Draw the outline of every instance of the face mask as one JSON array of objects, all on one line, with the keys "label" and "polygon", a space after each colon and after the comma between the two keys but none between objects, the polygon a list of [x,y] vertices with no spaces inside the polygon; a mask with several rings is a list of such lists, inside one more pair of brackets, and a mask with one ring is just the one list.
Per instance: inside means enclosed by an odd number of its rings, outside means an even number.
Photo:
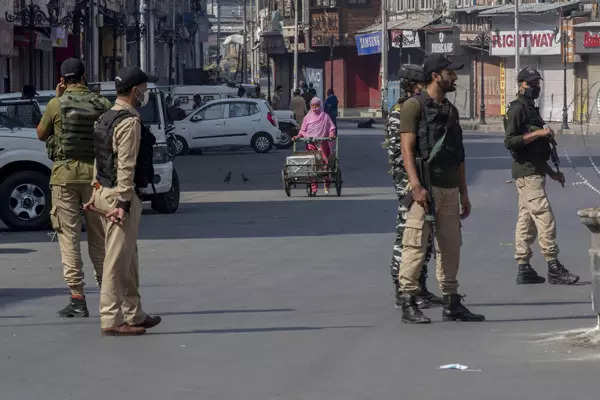
[{"label": "face mask", "polygon": [[138,103],[138,107],[144,108],[148,103],[149,99],[149,90],[145,90],[143,93],[140,89],[136,88],[136,102]]},{"label": "face mask", "polygon": [[529,98],[533,100],[537,99],[539,97],[541,90],[542,89],[538,86],[533,86],[535,87],[530,87],[526,88],[524,92],[524,96]]}]

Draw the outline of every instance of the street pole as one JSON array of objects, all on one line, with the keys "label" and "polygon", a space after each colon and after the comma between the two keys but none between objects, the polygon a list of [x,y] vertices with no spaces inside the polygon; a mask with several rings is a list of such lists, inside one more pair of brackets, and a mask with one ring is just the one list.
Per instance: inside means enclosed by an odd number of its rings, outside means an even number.
[{"label": "street pole", "polygon": [[299,37],[298,28],[298,20],[299,4],[299,0],[295,0],[294,23],[294,38],[293,73],[293,91],[296,91],[298,88],[298,41]]},{"label": "street pole", "polygon": [[560,17],[561,25],[561,39],[563,58],[562,56],[563,66],[563,102],[562,125],[562,129],[569,129],[568,120],[567,92],[567,60],[568,62],[567,53],[567,38],[566,31],[564,28],[564,24],[562,8],[561,9]]},{"label": "street pole", "polygon": [[220,49],[221,44],[220,42],[221,36],[221,0],[216,0],[218,1],[217,6],[217,80],[219,79],[220,75],[220,68],[221,48]]},{"label": "street pole", "polygon": [[333,83],[334,76],[333,71],[333,54],[334,38],[332,35],[330,38],[330,56],[329,54],[330,62],[330,87],[332,91],[334,86]]},{"label": "street pole", "polygon": [[139,56],[140,62],[140,69],[146,71],[147,67],[147,42],[145,32],[141,32],[141,28],[145,26],[146,19],[145,16],[145,8],[146,10],[145,4],[146,0],[140,0],[139,5],[139,9],[140,21],[139,25],[140,33],[140,38],[139,42],[140,52]]},{"label": "street pole", "polygon": [[242,83],[246,83],[247,79],[247,21],[247,0],[244,0],[243,5],[243,39],[242,62],[242,73],[241,75]]},{"label": "street pole", "polygon": [[485,115],[485,92],[484,69],[484,59],[483,61],[484,53],[484,49],[483,49],[485,38],[485,34],[482,33],[481,38],[481,54],[480,58],[481,70],[481,94],[480,113],[480,117],[479,124],[484,125],[486,124]]},{"label": "street pole", "polygon": [[100,41],[98,25],[98,4],[94,1],[91,8],[91,18],[92,40],[92,55],[91,59],[92,63],[92,75],[91,79],[94,81],[99,81],[100,53],[99,45]]},{"label": "street pole", "polygon": [[382,117],[385,118],[387,117],[387,105],[386,107],[387,93],[388,64],[387,27],[387,18],[386,1],[382,0],[381,5],[382,28],[381,31],[381,64],[382,62],[381,71],[381,103]]},{"label": "street pole", "polygon": [[[514,9],[514,19],[515,41],[516,44],[515,49],[516,49],[515,54],[515,78],[518,76],[520,68],[519,62],[520,52],[519,26],[519,0],[515,0]],[[518,79],[515,79],[517,84],[517,93],[519,89]]]},{"label": "street pole", "polygon": [[[257,46],[253,46],[254,50],[254,76],[255,84],[260,85],[260,51],[258,45]],[[253,37],[253,42],[258,36],[258,32],[260,24],[259,4],[259,0],[255,0],[255,34]]]}]

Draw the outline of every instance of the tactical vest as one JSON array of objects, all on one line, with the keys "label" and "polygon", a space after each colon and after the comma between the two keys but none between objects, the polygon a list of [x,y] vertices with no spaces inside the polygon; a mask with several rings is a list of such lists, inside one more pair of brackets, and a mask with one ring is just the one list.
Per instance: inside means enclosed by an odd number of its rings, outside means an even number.
[{"label": "tactical vest", "polygon": [[48,153],[53,161],[58,161],[70,159],[92,161],[94,158],[94,125],[97,120],[106,110],[106,106],[100,99],[98,95],[90,92],[68,92],[59,97],[62,129],[61,133],[51,141],[49,143]]},{"label": "tactical vest", "polygon": [[[105,187],[111,188],[115,187],[117,182],[116,159],[117,155],[113,151],[113,137],[115,127],[126,118],[134,117],[134,115],[125,110],[109,110],[101,116],[96,125],[94,136],[94,144],[97,174],[96,178],[101,185]],[[149,184],[153,183],[154,172],[153,165],[153,147],[156,142],[155,138],[150,129],[142,124],[141,129],[141,138],[139,150],[136,162],[134,181],[136,188],[144,188]]]},{"label": "tactical vest", "polygon": [[420,102],[421,116],[419,123],[417,137],[417,155],[430,163],[435,159],[436,163],[442,163],[446,165],[459,165],[463,158],[461,142],[462,134],[462,129],[459,124],[459,117],[458,110],[448,100],[442,104],[438,104],[429,96],[424,92],[415,97]]},{"label": "tactical vest", "polygon": [[[518,96],[515,100],[511,102],[505,116],[505,132],[507,128],[508,118],[508,113],[518,105],[522,113],[525,113],[526,125],[521,133],[524,134],[532,132],[536,130],[542,129],[545,123],[540,114],[539,109],[534,104],[530,103],[522,96]],[[547,138],[540,138],[524,146],[522,150],[512,152],[513,158],[519,162],[540,160],[547,161],[550,157],[551,148]]]}]

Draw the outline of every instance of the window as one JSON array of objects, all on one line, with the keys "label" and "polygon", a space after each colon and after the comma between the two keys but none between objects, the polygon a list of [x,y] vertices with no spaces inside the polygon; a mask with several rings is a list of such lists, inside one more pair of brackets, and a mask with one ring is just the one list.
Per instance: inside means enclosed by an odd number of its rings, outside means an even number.
[{"label": "window", "polygon": [[242,102],[229,103],[229,118],[244,117],[249,116],[258,113],[258,107],[252,103]]},{"label": "window", "polygon": [[312,4],[316,7],[321,7],[332,8],[336,7],[337,0],[312,0]]},{"label": "window", "polygon": [[369,0],[346,0],[348,1],[348,5],[353,6],[364,6],[369,4]]},{"label": "window", "polygon": [[201,117],[205,120],[209,120],[224,119],[225,103],[220,103],[218,104],[212,105],[201,110],[196,115]]},{"label": "window", "polygon": [[38,103],[26,103],[24,104],[0,105],[0,127],[12,129],[17,128],[35,128],[38,124],[41,118],[41,113],[37,104]]}]

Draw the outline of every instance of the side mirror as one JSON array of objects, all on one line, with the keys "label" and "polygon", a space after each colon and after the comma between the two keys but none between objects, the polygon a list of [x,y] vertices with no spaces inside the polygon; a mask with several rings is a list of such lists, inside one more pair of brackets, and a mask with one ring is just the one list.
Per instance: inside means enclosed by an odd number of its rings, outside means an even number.
[{"label": "side mirror", "polygon": [[192,115],[191,122],[198,122],[203,120],[203,117],[200,115],[194,115],[193,117]]}]

